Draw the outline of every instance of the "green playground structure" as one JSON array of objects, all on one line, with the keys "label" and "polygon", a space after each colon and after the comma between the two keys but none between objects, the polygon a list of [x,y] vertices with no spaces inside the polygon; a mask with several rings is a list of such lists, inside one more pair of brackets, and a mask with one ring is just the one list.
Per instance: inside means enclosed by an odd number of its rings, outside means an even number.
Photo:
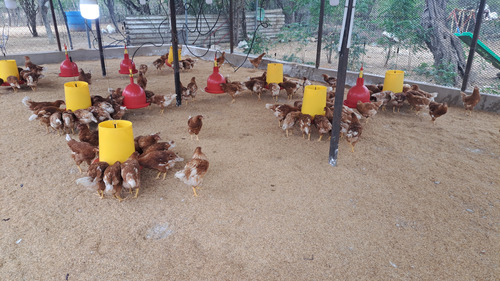
[{"label": "green playground structure", "polygon": [[[479,40],[478,39],[476,48],[476,52],[480,55],[485,59],[493,64],[495,68],[500,69],[500,57],[496,54],[483,43],[483,42]],[[466,32],[462,33],[453,33],[458,37],[465,43],[469,46],[471,45],[473,34],[470,32]]]}]

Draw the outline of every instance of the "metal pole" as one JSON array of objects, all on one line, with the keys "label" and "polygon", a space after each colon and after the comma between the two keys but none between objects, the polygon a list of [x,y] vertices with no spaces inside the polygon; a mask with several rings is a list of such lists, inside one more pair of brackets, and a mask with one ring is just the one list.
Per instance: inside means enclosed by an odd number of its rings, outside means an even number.
[{"label": "metal pole", "polygon": [[316,55],[316,63],[315,68],[318,69],[320,64],[321,54],[322,37],[323,29],[324,14],[325,4],[325,0],[321,0],[320,13],[319,19],[318,34],[317,50]]},{"label": "metal pole", "polygon": [[102,75],[105,76],[106,76],[106,72],[104,58],[102,43],[101,36],[100,26],[99,22],[99,18],[98,17],[95,21],[97,37],[99,52],[101,65],[102,71]]},{"label": "metal pole", "polygon": [[255,18],[255,28],[257,28],[259,15],[258,4],[258,0],[255,0],[255,7],[256,11]]},{"label": "metal pole", "polygon": [[234,9],[233,4],[233,0],[229,0],[230,8],[229,6],[230,11],[229,14],[229,18],[230,42],[230,53],[232,54],[234,50],[234,32],[233,27],[234,29],[233,19]]},{"label": "metal pole", "polygon": [[184,4],[185,18],[185,29],[184,44],[187,45],[188,43],[188,15],[186,6],[187,4],[186,0],[184,0]]},{"label": "metal pole", "polygon": [[[52,20],[53,20],[56,37],[59,51],[62,51],[60,39],[58,29],[55,13],[54,11],[53,0],[49,0],[50,7],[52,16]],[[10,21],[10,18],[9,19]]]},{"label": "metal pole", "polygon": [[476,48],[481,26],[486,0],[481,0],[479,7],[478,12],[476,15],[476,22],[473,35],[471,44],[469,54],[467,61],[466,67],[462,84],[461,91],[465,91],[467,89],[467,85],[472,64]]},{"label": "metal pole", "polygon": [[174,69],[174,74],[176,95],[176,105],[179,106],[181,105],[182,96],[181,95],[181,86],[179,68],[178,44],[177,30],[176,25],[176,17],[175,4],[175,0],[170,0],[169,2],[171,18],[171,44],[172,42],[173,60],[172,65]]},{"label": "metal pole", "polygon": [[89,21],[86,19],[84,19],[86,32],[88,44],[88,48],[91,49],[91,43],[89,33],[89,28],[90,30],[88,23]]},{"label": "metal pole", "polygon": [[334,115],[332,127],[332,135],[330,143],[329,160],[330,165],[335,166],[337,165],[338,151],[338,146],[340,134],[340,123],[343,105],[345,83],[349,51],[348,44],[349,31],[351,27],[351,19],[353,15],[354,1],[356,0],[348,0],[348,4],[344,30],[341,47],[338,66],[337,81],[334,103]]}]

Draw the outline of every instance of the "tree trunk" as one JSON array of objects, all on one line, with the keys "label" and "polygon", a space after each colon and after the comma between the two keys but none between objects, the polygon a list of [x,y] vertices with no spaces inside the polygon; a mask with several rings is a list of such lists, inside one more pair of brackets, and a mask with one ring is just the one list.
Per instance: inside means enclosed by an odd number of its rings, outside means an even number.
[{"label": "tree trunk", "polygon": [[121,0],[121,1],[125,6],[127,9],[131,14],[135,14],[137,13],[149,15],[151,14],[147,1],[145,5],[137,4],[137,5],[131,0]]},{"label": "tree trunk", "polygon": [[20,5],[23,9],[26,15],[28,23],[27,23],[31,33],[32,33],[33,37],[38,37],[38,34],[36,28],[36,23],[37,5],[35,4],[35,0],[20,0]]},{"label": "tree trunk", "polygon": [[49,40],[49,44],[53,44],[55,43],[54,39],[54,35],[53,35],[49,20],[47,16],[48,12],[48,7],[44,4],[46,4],[48,0],[38,0],[38,6],[40,10],[40,14],[47,33],[47,36]]},{"label": "tree trunk", "polygon": [[[242,22],[241,20],[242,34],[242,40],[247,40],[248,36],[246,21],[246,13],[244,7],[241,10]],[[237,41],[236,44],[238,44],[239,40],[235,40]]]},{"label": "tree trunk", "polygon": [[438,69],[451,64],[454,70],[457,75],[454,80],[454,84],[457,85],[459,81],[459,77],[463,79],[466,64],[463,49],[459,39],[445,26],[445,21],[446,17],[445,10],[447,0],[426,0],[426,6],[422,18],[422,25],[427,32],[425,42],[429,49],[433,53],[434,61],[434,66]]},{"label": "tree trunk", "polygon": [[116,31],[122,35],[123,35],[120,28],[119,27],[117,23],[116,18],[114,6],[114,0],[105,0],[105,4],[108,9],[112,22],[116,29]]}]

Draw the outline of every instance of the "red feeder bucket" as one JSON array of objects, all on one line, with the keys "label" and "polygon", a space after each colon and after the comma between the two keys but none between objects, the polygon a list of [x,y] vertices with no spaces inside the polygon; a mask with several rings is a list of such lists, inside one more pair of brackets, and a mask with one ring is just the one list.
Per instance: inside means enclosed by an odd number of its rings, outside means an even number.
[{"label": "red feeder bucket", "polygon": [[59,76],[62,77],[75,77],[79,76],[79,72],[76,63],[72,62],[69,58],[66,45],[65,46],[65,53],[66,59],[61,63]]},{"label": "red feeder bucket", "polygon": [[120,68],[119,73],[122,74],[128,74],[130,73],[129,69],[132,69],[132,73],[137,73],[138,71],[135,66],[135,63],[131,60],[130,60],[127,48],[125,45],[124,54],[124,58],[121,62],[120,64]]},{"label": "red feeder bucket", "polygon": [[146,97],[145,92],[139,85],[134,83],[134,79],[132,73],[132,69],[129,70],[130,76],[130,81],[131,83],[127,86],[125,88],[122,93],[123,97],[124,95],[123,105],[127,107],[127,109],[136,109],[146,107],[150,104],[146,102]]},{"label": "red feeder bucket", "polygon": [[215,65],[213,68],[213,73],[208,77],[207,82],[207,87],[205,88],[205,92],[215,94],[220,94],[225,93],[220,86],[221,83],[226,83],[226,81],[222,74],[219,73],[219,67],[218,67],[216,62],[215,61]]},{"label": "red feeder bucket", "polygon": [[356,108],[358,100],[364,103],[366,102],[370,102],[370,93],[368,89],[364,84],[363,71],[363,67],[361,67],[360,73],[358,79],[357,77],[356,85],[354,86],[348,91],[347,98],[344,102],[344,106],[345,105],[351,108]]}]

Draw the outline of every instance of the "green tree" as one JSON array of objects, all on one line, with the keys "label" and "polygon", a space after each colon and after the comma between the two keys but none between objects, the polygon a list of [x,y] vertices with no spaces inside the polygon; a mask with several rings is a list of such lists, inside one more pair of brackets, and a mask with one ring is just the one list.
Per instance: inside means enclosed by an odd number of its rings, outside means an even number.
[{"label": "green tree", "polygon": [[381,43],[388,46],[388,52],[386,58],[385,66],[386,66],[390,57],[392,47],[395,45],[402,47],[411,48],[415,50],[423,47],[425,43],[423,34],[424,33],[420,23],[420,15],[424,4],[418,0],[389,0],[382,3],[381,9],[379,15],[382,20],[380,26],[384,31],[388,32],[387,36],[382,37]]}]

